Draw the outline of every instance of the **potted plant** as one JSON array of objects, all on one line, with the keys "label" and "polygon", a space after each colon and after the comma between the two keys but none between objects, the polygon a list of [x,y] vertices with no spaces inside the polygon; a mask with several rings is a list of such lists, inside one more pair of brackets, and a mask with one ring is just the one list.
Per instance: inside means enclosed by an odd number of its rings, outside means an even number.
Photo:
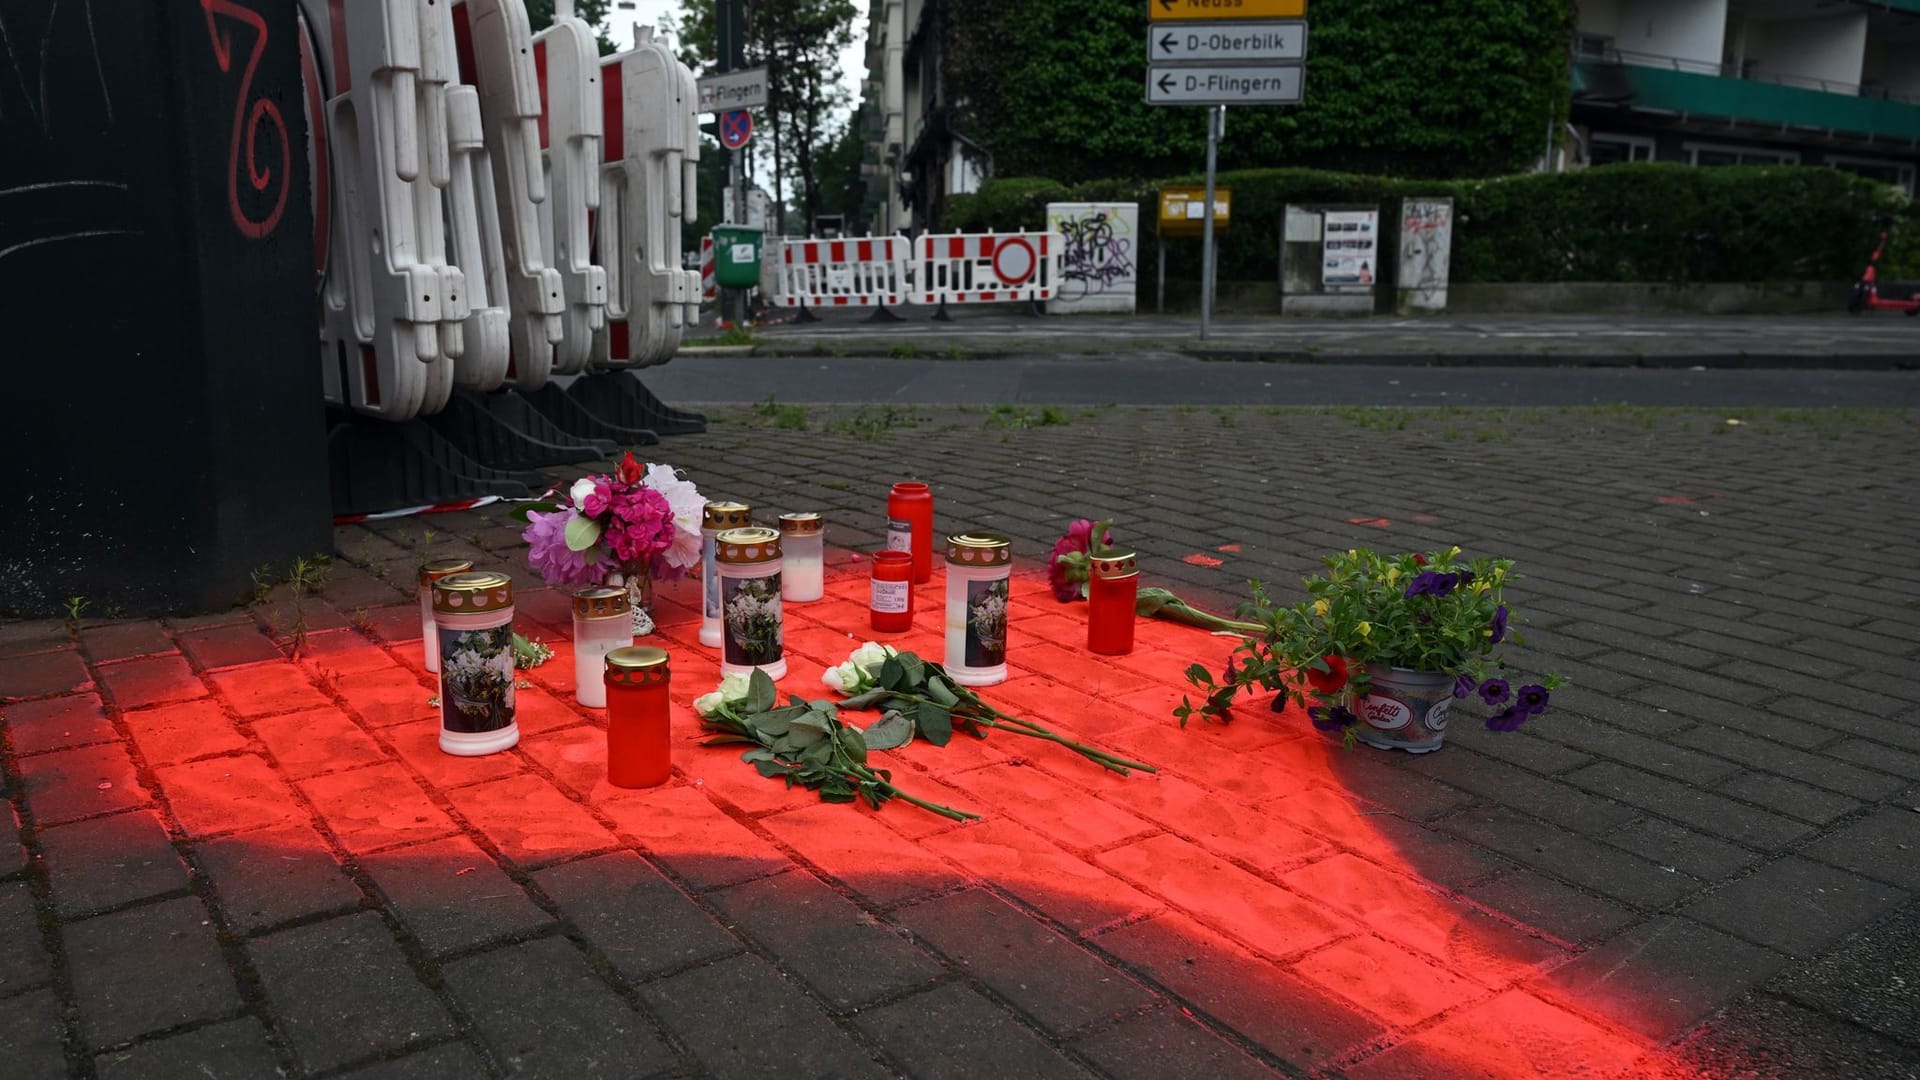
[{"label": "potted plant", "polygon": [[1194,664],[1185,675],[1206,697],[1197,707],[1184,697],[1175,712],[1183,724],[1194,713],[1223,721],[1229,719],[1232,700],[1240,691],[1275,690],[1272,708],[1278,712],[1297,693],[1317,728],[1342,734],[1345,741],[1425,753],[1442,745],[1452,701],[1474,694],[1495,711],[1486,722],[1490,729],[1509,732],[1546,709],[1559,676],[1514,688],[1494,652],[1505,643],[1519,641],[1503,588],[1511,579],[1512,560],[1492,558],[1461,560],[1459,547],[1442,551],[1384,556],[1363,548],[1326,558],[1327,573],[1304,579],[1307,598],[1289,607],[1273,604],[1260,582],[1251,583],[1254,599],[1240,608],[1238,615],[1261,628],[1236,647],[1219,679],[1203,665]]}]

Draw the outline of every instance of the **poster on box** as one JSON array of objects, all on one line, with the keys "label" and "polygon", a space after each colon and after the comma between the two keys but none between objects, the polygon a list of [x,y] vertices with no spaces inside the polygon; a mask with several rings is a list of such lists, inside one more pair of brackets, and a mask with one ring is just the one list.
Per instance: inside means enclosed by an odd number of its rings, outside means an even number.
[{"label": "poster on box", "polygon": [[1378,256],[1378,212],[1373,210],[1357,211],[1327,211],[1324,216],[1322,284],[1330,290],[1343,287],[1371,289],[1377,278]]}]

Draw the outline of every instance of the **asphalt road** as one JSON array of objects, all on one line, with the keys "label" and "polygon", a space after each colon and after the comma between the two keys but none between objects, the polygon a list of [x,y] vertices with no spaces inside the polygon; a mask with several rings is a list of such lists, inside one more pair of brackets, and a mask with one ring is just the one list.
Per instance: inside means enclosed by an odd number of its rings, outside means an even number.
[{"label": "asphalt road", "polygon": [[676,403],[754,403],[769,399],[789,403],[1028,405],[1059,404],[1470,406],[1606,405],[1722,407],[1920,407],[1920,372],[1820,369],[1767,369],[1502,366],[1435,367],[1400,364],[1246,362],[1206,361],[1179,352],[1136,351],[1085,356],[1013,356],[958,360],[815,356],[683,356],[641,374],[648,387],[666,401]]}]

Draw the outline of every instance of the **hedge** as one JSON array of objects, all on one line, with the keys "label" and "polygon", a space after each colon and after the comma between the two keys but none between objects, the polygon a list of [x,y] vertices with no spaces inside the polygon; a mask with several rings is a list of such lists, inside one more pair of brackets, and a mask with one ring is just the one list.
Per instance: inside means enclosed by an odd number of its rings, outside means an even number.
[{"label": "hedge", "polygon": [[[1842,282],[1856,279],[1878,233],[1877,216],[1890,210],[1903,214],[1896,244],[1885,261],[1885,277],[1920,277],[1920,204],[1909,203],[1882,184],[1826,168],[1795,166],[1699,168],[1676,164],[1636,163],[1555,174],[1533,174],[1484,180],[1416,181],[1299,169],[1246,170],[1219,174],[1219,184],[1232,189],[1232,226],[1220,243],[1220,276],[1226,280],[1278,280],[1278,237],[1288,203],[1390,203],[1407,196],[1452,196],[1456,202],[1452,279],[1461,283],[1547,282]],[[1141,260],[1156,259],[1157,190],[1163,186],[1198,186],[1204,179],[1185,175],[1151,183],[1102,181],[1072,187],[1044,179],[989,180],[977,194],[952,197],[944,227],[962,231],[1030,229],[1044,222],[1045,203],[1056,201],[1137,201],[1141,207]],[[1198,276],[1198,241],[1176,239],[1168,244],[1169,273]],[[1396,243],[1390,212],[1383,222],[1382,244]]]}]

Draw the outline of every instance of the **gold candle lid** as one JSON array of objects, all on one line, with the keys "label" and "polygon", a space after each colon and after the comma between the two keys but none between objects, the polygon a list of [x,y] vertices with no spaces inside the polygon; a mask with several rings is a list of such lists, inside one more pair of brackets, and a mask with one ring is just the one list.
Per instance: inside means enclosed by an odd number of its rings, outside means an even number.
[{"label": "gold candle lid", "polygon": [[780,529],[783,535],[807,536],[821,534],[825,523],[818,512],[798,512],[779,515]]},{"label": "gold candle lid", "polygon": [[444,558],[429,561],[423,564],[419,573],[419,582],[423,587],[438,579],[460,573],[470,572],[473,568],[472,560],[460,558]]},{"label": "gold candle lid", "polygon": [[572,604],[575,615],[587,619],[611,618],[630,614],[630,604],[628,592],[625,588],[602,586],[581,589],[572,593]]},{"label": "gold candle lid", "polygon": [[1138,573],[1137,556],[1135,552],[1115,549],[1098,555],[1089,555],[1092,576],[1104,579],[1120,578]]},{"label": "gold candle lid", "polygon": [[511,578],[504,573],[492,571],[453,574],[432,582],[433,608],[437,614],[462,614],[484,612],[512,608]]},{"label": "gold candle lid", "polygon": [[605,664],[608,669],[639,670],[654,668],[666,669],[670,660],[669,653],[663,649],[651,646],[629,646],[609,650],[605,655]]},{"label": "gold candle lid", "polygon": [[1006,536],[984,533],[968,533],[949,536],[946,560],[950,564],[984,566],[1005,565],[1011,562],[1010,540]]},{"label": "gold candle lid", "polygon": [[751,506],[736,502],[712,501],[704,504],[702,528],[708,530],[725,530],[749,526],[751,522]]},{"label": "gold candle lid", "polygon": [[766,527],[731,529],[716,536],[716,558],[718,562],[733,564],[751,564],[768,562],[781,557],[780,532]]}]

